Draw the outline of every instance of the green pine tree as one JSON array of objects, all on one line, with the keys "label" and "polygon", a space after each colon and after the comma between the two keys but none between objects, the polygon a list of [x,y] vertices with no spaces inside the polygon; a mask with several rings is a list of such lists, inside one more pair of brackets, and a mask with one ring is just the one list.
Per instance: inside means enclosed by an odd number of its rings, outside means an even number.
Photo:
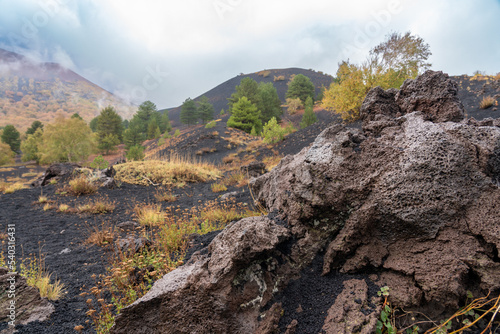
[{"label": "green pine tree", "polygon": [[286,98],[299,98],[304,104],[308,96],[313,99],[315,95],[315,89],[314,85],[308,77],[301,74],[297,74],[290,83],[286,94]]},{"label": "green pine tree", "polygon": [[260,133],[262,129],[262,123],[260,119],[260,112],[255,105],[246,98],[248,97],[242,96],[234,105],[233,103],[232,114],[227,123],[227,126],[235,128],[240,129],[248,133],[252,132],[252,128],[255,128],[256,133]]},{"label": "green pine tree", "polygon": [[204,125],[208,122],[213,119],[214,113],[214,109],[213,105],[209,102],[207,97],[203,96],[198,104],[198,114]]},{"label": "green pine tree", "polygon": [[21,144],[20,135],[19,131],[12,125],[6,125],[1,136],[1,141],[6,144],[10,146],[11,150],[14,152],[18,152]]},{"label": "green pine tree", "polygon": [[37,120],[31,124],[30,128],[27,129],[26,134],[26,135],[30,135],[35,133],[38,129],[42,129],[43,131],[43,123]]},{"label": "green pine tree", "polygon": [[99,143],[108,135],[111,134],[115,135],[120,142],[122,140],[123,126],[123,121],[116,111],[111,105],[101,110],[100,114],[97,118],[96,132],[97,132]]},{"label": "green pine tree", "polygon": [[257,105],[259,101],[259,86],[257,82],[252,78],[246,77],[241,80],[240,85],[235,86],[235,91],[228,100],[229,109],[229,113],[232,114],[232,110],[233,106],[240,98],[245,97],[253,104]]},{"label": "green pine tree", "polygon": [[188,98],[183,103],[181,108],[180,119],[183,124],[192,125],[196,124],[198,119],[198,111],[195,103],[192,99]]},{"label": "green pine tree", "polygon": [[260,83],[258,87],[258,101],[256,104],[258,108],[261,112],[261,120],[263,124],[267,123],[271,118],[275,117],[279,121],[282,114],[281,103],[277,91],[272,82],[267,83]]},{"label": "green pine tree", "polygon": [[313,110],[313,102],[310,96],[306,100],[305,106],[305,110],[304,114],[300,123],[300,129],[304,128],[313,124],[317,121],[317,117]]}]

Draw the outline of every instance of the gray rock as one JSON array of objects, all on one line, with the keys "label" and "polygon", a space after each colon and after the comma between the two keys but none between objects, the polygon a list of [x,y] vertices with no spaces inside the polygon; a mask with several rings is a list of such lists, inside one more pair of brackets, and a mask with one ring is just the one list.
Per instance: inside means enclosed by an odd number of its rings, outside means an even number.
[{"label": "gray rock", "polygon": [[[35,321],[44,321],[54,312],[55,308],[46,298],[41,298],[38,289],[27,285],[25,278],[17,274],[13,275],[8,274],[8,269],[2,267],[0,270],[0,289],[3,292],[0,296],[0,322],[8,322],[12,320],[10,310],[11,301],[15,301],[15,324],[26,324]],[[11,289],[11,282],[15,282],[15,297],[11,298],[9,296],[9,292]]]}]

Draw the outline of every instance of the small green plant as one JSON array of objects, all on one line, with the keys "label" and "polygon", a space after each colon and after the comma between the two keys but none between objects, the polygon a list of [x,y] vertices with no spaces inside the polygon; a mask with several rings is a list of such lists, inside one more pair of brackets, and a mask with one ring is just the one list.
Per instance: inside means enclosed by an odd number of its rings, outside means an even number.
[{"label": "small green plant", "polygon": [[214,128],[216,125],[216,121],[211,121],[205,125],[206,130],[207,129]]},{"label": "small green plant", "polygon": [[266,143],[273,144],[283,140],[286,132],[286,130],[281,127],[278,123],[275,117],[273,117],[265,126],[264,124],[263,132],[262,134]]},{"label": "small green plant", "polygon": [[140,145],[136,145],[129,148],[131,149],[128,150],[126,155],[127,161],[139,161],[144,159],[144,147],[143,147]]},{"label": "small green plant", "polygon": [[381,312],[379,321],[377,319],[376,330],[375,334],[396,334],[397,332],[393,317],[393,310],[390,305],[390,304],[387,300],[389,296],[389,286],[384,286],[377,292],[378,296],[384,297],[384,301]]},{"label": "small green plant", "polygon": [[102,155],[100,155],[95,158],[94,159],[90,165],[91,168],[96,169],[105,169],[109,167],[109,162],[104,159]]},{"label": "small green plant", "polygon": [[41,254],[39,258],[33,257],[21,260],[19,274],[27,279],[25,280],[29,286],[36,287],[39,291],[42,298],[46,297],[50,300],[56,300],[60,298],[64,295],[64,284],[57,280],[51,283],[51,274],[46,272],[45,267],[44,259]]},{"label": "small green plant", "polygon": [[58,211],[63,213],[68,212],[69,208],[70,207],[66,204],[60,204],[58,208]]},{"label": "small green plant", "polygon": [[175,129],[177,130],[175,131],[173,136],[176,137],[180,136],[180,130],[179,129]]},{"label": "small green plant", "polygon": [[211,186],[211,188],[212,192],[216,193],[226,191],[227,189],[227,188],[224,184],[218,183],[213,183]]}]

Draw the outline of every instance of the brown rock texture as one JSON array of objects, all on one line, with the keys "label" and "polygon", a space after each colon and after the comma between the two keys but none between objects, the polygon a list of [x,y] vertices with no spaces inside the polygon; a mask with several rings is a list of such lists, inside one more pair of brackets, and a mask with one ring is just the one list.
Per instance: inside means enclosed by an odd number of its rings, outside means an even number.
[{"label": "brown rock texture", "polygon": [[[372,333],[377,321],[378,313],[369,313],[363,312],[367,302],[371,302],[368,297],[368,287],[364,280],[353,279],[348,281],[344,282],[344,289],[328,312],[323,329],[326,334],[349,334],[353,333],[366,334]],[[379,300],[374,301],[379,303]]]},{"label": "brown rock texture", "polygon": [[[278,267],[278,260],[282,255],[275,248],[289,238],[289,231],[266,217],[255,217],[241,220],[231,225],[215,238],[209,246],[207,254],[194,254],[191,261],[182,267],[168,274],[154,285],[153,289],[142,298],[123,310],[116,320],[112,333],[254,333],[258,327],[258,308],[265,305],[271,298],[275,287],[279,285],[279,277],[284,275]],[[270,329],[274,326],[270,324],[259,328],[259,333],[265,333],[266,328]]]},{"label": "brown rock texture", "polygon": [[[419,78],[405,82],[400,91],[376,89],[369,93],[363,107],[363,130],[345,128],[341,125],[333,125],[323,131],[310,146],[294,156],[287,156],[270,172],[250,181],[255,200],[273,214],[266,217],[247,218],[232,224],[214,239],[207,249],[194,254],[188,263],[165,276],[143,298],[121,311],[111,333],[269,333],[279,331],[289,333],[308,333],[323,330],[329,333],[372,333],[378,314],[373,282],[380,286],[390,286],[390,302],[407,310],[420,311],[431,317],[445,316],[455,312],[468,289],[475,294],[500,293],[500,262],[498,255],[500,244],[500,129],[497,121],[478,122],[471,120],[462,121],[463,109],[456,95],[456,84],[443,73],[428,71]],[[319,327],[308,327],[303,322],[303,312],[313,310],[319,303],[320,296],[328,296],[325,311],[318,311]],[[316,304],[307,306],[295,293],[293,307],[286,295],[287,287],[306,287]],[[328,292],[311,286],[310,282],[337,283]],[[280,309],[286,315],[280,320]]]}]

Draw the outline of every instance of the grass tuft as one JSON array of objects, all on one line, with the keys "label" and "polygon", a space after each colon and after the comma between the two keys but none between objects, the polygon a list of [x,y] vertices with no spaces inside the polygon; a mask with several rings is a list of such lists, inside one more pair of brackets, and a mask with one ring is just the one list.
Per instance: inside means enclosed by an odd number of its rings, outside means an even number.
[{"label": "grass tuft", "polygon": [[177,198],[176,195],[172,194],[170,190],[164,189],[158,189],[155,195],[155,199],[159,202],[175,202]]},{"label": "grass tuft", "polygon": [[3,190],[4,194],[10,194],[15,192],[19,190],[26,189],[27,187],[27,186],[21,183],[15,183],[9,185],[3,186]]},{"label": "grass tuft", "polygon": [[496,102],[494,98],[490,96],[484,96],[480,103],[480,108],[483,109],[487,109],[493,106],[495,103]]},{"label": "grass tuft", "polygon": [[92,226],[94,227],[88,226],[87,228],[88,236],[85,243],[94,245],[103,246],[111,244],[114,240],[116,236],[116,232],[112,225],[108,223],[104,222],[99,226]]},{"label": "grass tuft", "polygon": [[66,191],[70,194],[76,196],[91,194],[95,193],[97,191],[98,187],[94,184],[93,184],[89,178],[83,175],[80,176],[70,181]]},{"label": "grass tuft", "polygon": [[220,183],[213,183],[211,186],[211,188],[212,192],[216,193],[226,191],[227,189],[227,188],[224,184]]},{"label": "grass tuft", "polygon": [[149,204],[145,204],[141,205],[136,205],[134,209],[134,213],[136,214],[139,224],[146,226],[154,226],[161,225],[165,221],[164,214],[162,211],[161,205]]},{"label": "grass tuft", "polygon": [[106,198],[98,198],[93,200],[89,200],[86,204],[80,205],[76,208],[79,213],[104,214],[113,212],[116,206],[115,203]]}]

